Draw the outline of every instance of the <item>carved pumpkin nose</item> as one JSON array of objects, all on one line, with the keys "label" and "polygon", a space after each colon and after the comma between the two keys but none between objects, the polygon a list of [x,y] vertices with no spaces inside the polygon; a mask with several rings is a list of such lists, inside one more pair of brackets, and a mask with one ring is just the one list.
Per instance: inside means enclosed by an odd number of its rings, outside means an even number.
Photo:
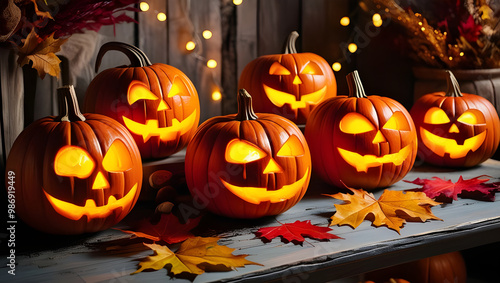
[{"label": "carved pumpkin nose", "polygon": [[295,85],[302,84],[302,82],[298,76],[299,75],[296,75],[293,81],[294,86]]},{"label": "carved pumpkin nose", "polygon": [[165,101],[163,100],[161,100],[159,105],[157,109],[157,111],[160,111],[169,109],[169,108]]},{"label": "carved pumpkin nose", "polygon": [[459,131],[458,127],[454,124],[453,123],[449,130],[449,133],[459,133]]},{"label": "carved pumpkin nose", "polygon": [[276,161],[275,161],[272,157],[264,170],[263,174],[275,173],[279,173],[283,172],[283,170]]},{"label": "carved pumpkin nose", "polygon": [[374,138],[372,142],[374,144],[383,143],[381,142],[386,142],[386,140],[384,136],[383,135],[380,130],[379,130]]},{"label": "carved pumpkin nose", "polygon": [[98,173],[94,181],[94,183],[92,187],[92,189],[96,190],[97,189],[105,189],[110,187],[109,183],[106,179],[102,173],[103,172],[98,172]]}]

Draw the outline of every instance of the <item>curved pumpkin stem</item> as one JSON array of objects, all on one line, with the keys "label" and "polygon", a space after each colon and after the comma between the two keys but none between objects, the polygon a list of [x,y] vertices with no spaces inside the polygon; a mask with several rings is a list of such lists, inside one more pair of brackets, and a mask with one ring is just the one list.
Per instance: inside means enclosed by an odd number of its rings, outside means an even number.
[{"label": "curved pumpkin stem", "polygon": [[292,54],[297,53],[296,46],[296,41],[299,36],[299,33],[296,31],[292,31],[288,37],[286,42],[284,55],[285,54]]},{"label": "curved pumpkin stem", "polygon": [[349,97],[364,98],[368,97],[366,95],[361,81],[357,70],[355,70],[347,75],[346,78],[348,85],[349,93]]},{"label": "curved pumpkin stem", "polygon": [[86,119],[80,111],[75,91],[73,85],[67,85],[57,89],[58,102],[59,106],[59,116],[56,117],[56,121],[69,122],[81,121],[85,121]]},{"label": "curved pumpkin stem", "polygon": [[138,48],[132,45],[126,43],[120,42],[108,42],[103,44],[100,49],[97,55],[95,67],[95,72],[97,73],[101,63],[102,59],[106,52],[113,50],[119,51],[125,54],[130,61],[131,62],[130,67],[143,67],[151,65],[151,63],[145,54]]},{"label": "curved pumpkin stem", "polygon": [[461,92],[460,87],[456,78],[450,70],[446,70],[447,76],[448,74],[447,81],[447,89],[446,96],[453,97],[461,97],[463,96]]},{"label": "curved pumpkin stem", "polygon": [[236,120],[241,121],[250,120],[254,120],[258,119],[258,117],[254,112],[252,104],[252,98],[250,94],[244,89],[240,89],[238,93],[237,101],[238,103],[238,112],[235,118]]}]

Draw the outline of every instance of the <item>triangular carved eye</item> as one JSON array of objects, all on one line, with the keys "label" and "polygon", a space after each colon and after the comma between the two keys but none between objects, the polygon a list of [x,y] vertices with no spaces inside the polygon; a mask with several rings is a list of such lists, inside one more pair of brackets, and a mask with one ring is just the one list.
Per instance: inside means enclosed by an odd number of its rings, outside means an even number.
[{"label": "triangular carved eye", "polygon": [[182,79],[177,76],[176,75],[172,81],[172,84],[169,91],[168,92],[167,97],[182,96],[190,96],[189,92],[188,92],[186,87]]},{"label": "triangular carved eye", "polygon": [[277,156],[284,157],[293,157],[300,156],[304,155],[304,148],[302,144],[295,134],[289,137],[289,138],[283,145],[279,151],[278,150]]},{"label": "triangular carved eye", "polygon": [[264,158],[264,157],[268,155],[257,146],[247,141],[242,140],[238,139],[232,139],[228,144],[226,148],[225,154],[225,158],[227,162],[239,164],[244,164]]},{"label": "triangular carved eye", "polygon": [[481,113],[481,111],[474,109],[470,109],[466,111],[456,120],[459,122],[471,125],[481,124],[485,124],[486,122],[483,113]]},{"label": "triangular carved eye", "polygon": [[54,162],[54,169],[56,174],[60,176],[69,177],[77,177],[81,179],[88,178],[92,173],[95,167],[95,164],[92,158],[87,151],[82,148],[75,146],[63,146],[57,153]]},{"label": "triangular carved eye", "polygon": [[129,105],[133,105],[136,101],[141,100],[157,100],[158,98],[145,84],[139,81],[132,81],[129,87],[127,96]]},{"label": "triangular carved eye", "polygon": [[283,66],[278,62],[274,62],[271,66],[269,72],[270,75],[289,75],[291,74],[289,70]]},{"label": "triangular carved eye", "polygon": [[317,75],[323,75],[323,73],[320,67],[314,62],[308,62],[303,68],[300,73],[302,74]]},{"label": "triangular carved eye", "polygon": [[364,116],[356,112],[352,112],[345,115],[342,119],[339,126],[341,131],[345,133],[352,134],[358,134],[376,130],[375,126]]},{"label": "triangular carved eye", "polygon": [[112,144],[107,152],[104,157],[102,164],[104,169],[109,172],[123,172],[127,171],[131,169],[133,164],[129,151],[125,144],[120,140],[115,140]]},{"label": "triangular carved eye", "polygon": [[383,129],[387,129],[405,131],[410,131],[410,126],[406,118],[402,112],[398,111],[396,111],[386,123],[383,127]]},{"label": "triangular carved eye", "polygon": [[450,120],[448,116],[444,110],[440,108],[436,107],[431,107],[426,113],[424,117],[424,123],[431,124],[445,124],[450,122]]}]

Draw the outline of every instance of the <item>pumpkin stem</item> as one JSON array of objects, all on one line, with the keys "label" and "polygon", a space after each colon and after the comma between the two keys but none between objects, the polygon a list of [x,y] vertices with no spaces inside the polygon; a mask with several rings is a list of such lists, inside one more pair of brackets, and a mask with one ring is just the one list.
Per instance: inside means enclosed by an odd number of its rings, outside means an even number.
[{"label": "pumpkin stem", "polygon": [[361,81],[357,70],[355,70],[347,75],[346,77],[348,85],[349,93],[349,97],[364,98],[368,97],[366,95]]},{"label": "pumpkin stem", "polygon": [[136,47],[122,42],[108,42],[103,44],[100,49],[97,55],[95,67],[95,72],[97,73],[101,64],[102,58],[107,51],[114,50],[119,51],[123,53],[127,56],[131,63],[129,66],[134,67],[143,67],[152,65],[150,61],[144,53],[143,51]]},{"label": "pumpkin stem", "polygon": [[250,120],[254,120],[258,119],[258,117],[254,112],[252,105],[252,98],[250,94],[244,89],[240,89],[238,93],[237,101],[238,103],[238,112],[235,118],[236,120],[241,121]]},{"label": "pumpkin stem", "polygon": [[450,70],[446,70],[447,75],[448,73],[447,82],[447,89],[446,96],[453,97],[461,97],[463,96],[460,89],[458,82],[456,78]]},{"label": "pumpkin stem", "polygon": [[284,55],[285,54],[292,54],[297,53],[296,46],[296,41],[299,36],[299,33],[296,31],[292,31],[288,37],[286,42]]},{"label": "pumpkin stem", "polygon": [[75,91],[73,85],[67,85],[57,89],[58,102],[59,106],[59,116],[57,116],[56,121],[72,122],[79,121],[85,121],[86,119],[80,111]]}]

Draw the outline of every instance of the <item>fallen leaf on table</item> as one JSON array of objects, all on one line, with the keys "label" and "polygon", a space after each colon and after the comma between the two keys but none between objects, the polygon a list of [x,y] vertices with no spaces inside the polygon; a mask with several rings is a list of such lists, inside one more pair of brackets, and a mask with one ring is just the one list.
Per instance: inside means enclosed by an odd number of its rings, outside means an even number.
[{"label": "fallen leaf on table", "polygon": [[281,236],[288,241],[292,241],[301,243],[305,240],[303,236],[319,240],[338,239],[342,239],[334,234],[327,233],[332,230],[331,228],[312,225],[310,220],[304,221],[298,221],[298,220],[293,223],[284,223],[278,226],[260,228],[255,234],[260,238],[264,238],[269,241],[277,237]]},{"label": "fallen leaf on table", "polygon": [[59,67],[60,59],[54,54],[61,50],[61,45],[65,43],[68,39],[54,39],[54,33],[45,39],[39,37],[33,28],[25,40],[23,46],[18,48],[18,65],[23,66],[31,61],[33,62],[33,67],[38,71],[38,75],[43,79],[46,74],[56,77],[58,77],[60,73],[60,65]]},{"label": "fallen leaf on table", "polygon": [[232,253],[235,249],[216,244],[220,238],[216,237],[197,237],[188,239],[181,244],[178,250],[174,253],[168,247],[156,244],[143,244],[155,251],[154,255],[148,257],[139,263],[140,268],[131,274],[138,273],[148,269],[160,270],[169,264],[169,273],[176,275],[180,274],[184,272],[197,275],[202,274],[206,271],[227,271],[250,264],[257,265],[262,265],[245,259],[249,255],[233,255]]},{"label": "fallen leaf on table", "polygon": [[442,179],[438,177],[434,177],[431,179],[422,179],[418,178],[413,181],[404,180],[405,182],[423,186],[422,188],[411,190],[425,193],[430,198],[439,198],[439,201],[451,203],[454,200],[459,196],[463,198],[471,198],[480,200],[495,201],[495,193],[499,188],[498,183],[492,183],[486,184],[486,182],[490,180],[486,178],[480,179],[482,177],[486,177],[484,174],[473,178],[464,180],[461,175],[456,183],[449,180]]},{"label": "fallen leaf on table", "polygon": [[196,227],[200,223],[201,217],[194,218],[189,220],[186,224],[181,224],[178,219],[174,214],[162,214],[160,220],[157,224],[153,225],[146,219],[142,224],[138,226],[137,231],[133,231],[127,230],[115,229],[125,233],[129,233],[141,238],[146,238],[155,241],[163,241],[169,244],[179,243],[189,238],[195,237],[189,231]]},{"label": "fallen leaf on table", "polygon": [[442,220],[432,214],[431,207],[441,203],[434,201],[421,192],[409,192],[385,190],[378,200],[374,198],[374,194],[361,190],[348,188],[354,193],[352,194],[339,193],[332,195],[326,195],[345,202],[342,204],[335,204],[337,212],[332,216],[330,225],[348,225],[354,228],[358,227],[370,214],[374,217],[370,219],[375,227],[385,226],[400,233],[400,229],[406,221],[415,222],[417,221],[424,222],[428,220]]}]

